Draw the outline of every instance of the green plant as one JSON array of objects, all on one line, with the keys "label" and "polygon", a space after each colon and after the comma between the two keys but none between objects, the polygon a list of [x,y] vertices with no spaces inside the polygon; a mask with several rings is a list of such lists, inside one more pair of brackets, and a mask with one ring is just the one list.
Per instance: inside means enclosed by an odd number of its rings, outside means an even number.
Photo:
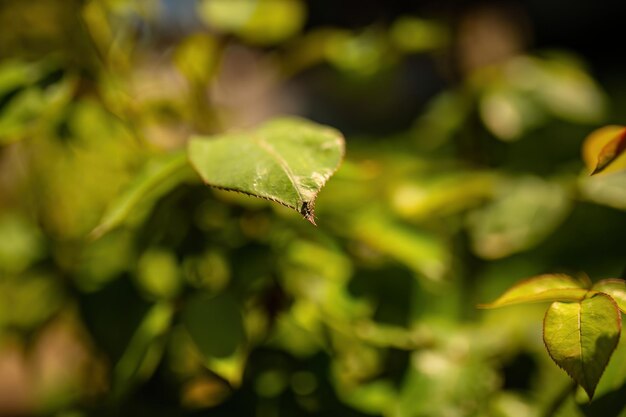
[{"label": "green plant", "polygon": [[[490,14],[477,25],[490,30],[468,33],[474,25],[454,27],[446,18],[406,15],[356,28],[348,5],[315,3],[307,19],[307,2],[296,0],[207,0],[174,2],[121,0],[35,0],[0,2],[0,238],[0,414],[71,416],[194,416],[271,415],[420,417],[449,415],[486,417],[565,416],[618,415],[624,407],[617,399],[626,387],[625,344],[621,338],[603,374],[586,353],[598,354],[603,365],[616,339],[615,287],[593,287],[585,280],[553,276],[561,305],[549,312],[552,350],[558,354],[572,344],[561,344],[557,324],[580,308],[605,314],[591,321],[609,323],[591,334],[605,344],[597,352],[591,344],[570,362],[558,359],[595,397],[589,405],[583,392],[571,396],[572,381],[551,362],[537,333],[543,309],[532,305],[495,311],[475,309],[478,300],[493,299],[516,280],[550,271],[588,271],[591,276],[617,276],[623,262],[626,198],[618,158],[600,175],[588,176],[598,163],[597,156],[621,128],[585,145],[586,170],[579,157],[581,142],[590,129],[610,118],[611,106],[623,89],[607,84],[607,95],[581,61],[569,54],[526,50],[505,32],[515,25]],[[320,10],[340,17],[334,27],[315,23]],[[526,298],[539,292],[536,283],[526,287]],[[484,32],[499,43],[475,41]],[[622,145],[603,151],[609,161]]]},{"label": "green plant", "polygon": [[619,340],[621,329],[621,313],[626,311],[626,281],[618,279],[602,280],[592,285],[588,278],[580,280],[564,275],[542,275],[522,282],[511,288],[491,304],[483,305],[484,308],[494,308],[523,303],[542,302],[552,302],[545,315],[543,323],[543,337],[545,345],[552,359],[583,387],[591,399],[599,381]]}]

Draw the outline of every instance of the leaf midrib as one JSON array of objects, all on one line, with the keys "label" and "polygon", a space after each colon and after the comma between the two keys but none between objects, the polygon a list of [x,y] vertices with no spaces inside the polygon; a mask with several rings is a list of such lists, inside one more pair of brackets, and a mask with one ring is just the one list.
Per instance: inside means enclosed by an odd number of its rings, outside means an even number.
[{"label": "leaf midrib", "polygon": [[583,301],[579,302],[578,323],[578,331],[579,341],[580,355],[582,375],[582,378],[584,382],[584,387],[589,386],[587,378],[587,373],[585,367],[585,363],[583,353],[584,352],[583,345],[582,325],[583,305]]},{"label": "leaf midrib", "polygon": [[[296,179],[287,162],[276,150],[271,144],[264,140],[263,136],[257,134],[252,135],[253,140],[259,147],[262,150],[266,153],[282,168],[293,187],[298,197],[299,203],[304,202],[304,199],[298,187]],[[296,209],[299,207],[295,207]]]}]

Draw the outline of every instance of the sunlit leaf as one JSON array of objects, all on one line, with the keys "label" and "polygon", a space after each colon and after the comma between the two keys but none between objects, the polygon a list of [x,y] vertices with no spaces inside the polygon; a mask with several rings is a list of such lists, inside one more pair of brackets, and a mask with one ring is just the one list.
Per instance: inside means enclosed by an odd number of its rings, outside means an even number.
[{"label": "sunlit leaf", "polygon": [[[557,117],[576,123],[596,123],[602,119],[606,109],[606,97],[599,85],[592,79],[583,66],[578,60],[570,56],[552,53],[546,54],[542,57],[520,56],[509,61],[504,66],[505,71],[502,81],[519,91],[530,94],[540,107]],[[487,78],[488,83],[494,82]]]},{"label": "sunlit leaf", "polygon": [[602,172],[611,172],[626,168],[626,159],[620,157],[626,149],[626,127],[620,126],[612,125],[603,127],[594,131],[587,137],[583,146],[583,157],[587,166],[592,175]]},{"label": "sunlit leaf", "polygon": [[[579,188],[581,197],[585,200],[615,208],[621,210],[626,210],[626,187],[623,186],[626,181],[626,170],[605,175],[596,175],[592,176],[586,175],[582,175],[579,179]],[[619,162],[615,164],[611,164],[606,171],[611,171],[619,165],[621,165],[622,158],[619,158]]]},{"label": "sunlit leaf", "polygon": [[54,67],[46,68],[9,62],[4,67],[0,67],[0,145],[11,143],[23,139],[36,129],[46,131],[55,123],[71,100],[76,86],[76,78],[68,76],[43,88],[39,79],[43,76],[52,77],[55,71]]},{"label": "sunlit leaf", "polygon": [[414,132],[417,141],[426,148],[433,148],[443,144],[447,141],[455,134],[461,130],[471,111],[472,105],[470,100],[463,94],[452,91],[446,91],[433,98],[423,113],[417,120],[415,125]]},{"label": "sunlit leaf", "polygon": [[306,219],[314,224],[314,205],[317,194],[338,167],[343,157],[344,149],[344,142],[340,133],[334,129],[296,118],[284,118],[273,120],[250,132],[225,134],[212,138],[193,138],[188,146],[189,159],[196,170],[208,185],[228,190],[236,191],[274,201],[296,210]]},{"label": "sunlit leaf", "polygon": [[598,291],[607,294],[612,297],[622,312],[626,313],[626,281],[619,279],[606,279],[598,282],[593,285],[592,290]]},{"label": "sunlit leaf", "polygon": [[232,387],[237,388],[241,386],[246,364],[248,358],[246,352],[239,350],[227,357],[220,357],[206,358],[205,366],[214,373],[227,381]]},{"label": "sunlit leaf", "polygon": [[[599,157],[603,149],[611,142],[620,136],[626,129],[626,127],[618,125],[608,125],[595,130],[588,135],[585,140],[582,147],[582,157],[589,172],[592,172],[597,169],[599,162]],[[604,169],[608,169],[607,165]]]},{"label": "sunlit leaf", "polygon": [[32,80],[39,76],[39,68],[20,61],[5,60],[0,66],[0,97],[2,97],[6,94],[32,82]]},{"label": "sunlit leaf", "polygon": [[0,274],[8,272],[14,273],[18,273],[24,270],[34,261],[41,258],[44,252],[44,247],[41,233],[33,222],[21,215],[16,213],[5,212],[0,217]]},{"label": "sunlit leaf", "polygon": [[89,235],[94,239],[99,237],[123,223],[141,203],[151,198],[154,199],[170,190],[189,176],[188,164],[185,152],[178,152],[166,155],[148,162],[144,168],[118,198],[112,202],[97,226]]},{"label": "sunlit leaf", "polygon": [[[322,336],[323,328],[320,322],[318,310],[311,308],[307,312],[308,317],[303,317],[301,310],[304,310],[298,306],[279,316],[279,317],[269,339],[268,344],[281,349],[296,357],[310,357],[319,351],[324,345],[324,341]],[[305,304],[310,307],[310,303],[300,302],[300,305]]]},{"label": "sunlit leaf", "polygon": [[536,93],[550,111],[556,116],[576,123],[595,123],[600,122],[607,108],[605,94],[600,87],[591,77],[577,60],[564,55],[559,55],[535,62],[540,66],[541,75],[536,86]]},{"label": "sunlit leaf", "polygon": [[555,181],[548,181],[535,177],[528,176],[501,181],[495,195],[494,201],[484,207],[472,212],[468,218],[470,235],[474,251],[483,258],[492,259],[501,258],[527,249],[540,242],[558,227],[568,214],[572,206],[572,202],[565,187]]},{"label": "sunlit leaf", "polygon": [[370,29],[354,35],[346,31],[338,34],[327,44],[326,51],[326,58],[331,64],[340,69],[359,76],[369,76],[376,73],[385,66],[389,64],[393,57],[389,55],[389,52],[384,38],[380,32],[374,29]]},{"label": "sunlit leaf", "polygon": [[550,355],[557,365],[565,370],[587,392],[589,399],[593,397],[595,389],[601,377],[618,342],[621,328],[621,317],[615,301],[605,294],[599,293],[577,303],[567,303],[555,302],[547,310],[544,321],[544,341]]},{"label": "sunlit leaf", "polygon": [[153,306],[146,314],[130,340],[128,346],[114,368],[115,395],[120,395],[137,382],[147,379],[154,371],[160,360],[163,350],[163,341],[158,339],[169,329],[173,312],[173,305],[165,303],[161,303]]},{"label": "sunlit leaf", "polygon": [[215,296],[204,293],[198,293],[188,301],[183,310],[182,316],[184,324],[200,352],[208,359],[215,358],[224,358],[232,355],[243,341],[244,333],[242,318],[237,304],[233,297],[227,294],[222,294]]},{"label": "sunlit leaf", "polygon": [[30,88],[24,90],[9,102],[6,107],[0,115],[0,145],[12,142],[18,140],[21,133],[36,121],[43,110],[45,103],[42,91],[35,88]]},{"label": "sunlit leaf", "polygon": [[390,29],[390,36],[393,43],[400,49],[407,52],[419,52],[442,48],[449,42],[449,35],[444,27],[434,22],[413,17],[405,16],[398,19],[393,23]]},{"label": "sunlit leaf", "polygon": [[218,43],[214,38],[206,34],[201,33],[190,36],[180,43],[175,52],[174,61],[179,71],[189,80],[193,82],[206,83],[212,76],[216,68],[218,60]]},{"label": "sunlit leaf", "polygon": [[375,381],[357,386],[350,389],[344,389],[345,392],[340,393],[342,400],[357,410],[373,415],[379,415],[392,408],[398,401],[398,395],[397,391],[391,382],[387,380],[375,380]]},{"label": "sunlit leaf", "polygon": [[88,2],[82,10],[82,18],[87,30],[91,36],[95,46],[97,47],[102,55],[106,55],[114,41],[114,35],[112,26],[108,16],[106,6],[101,2]]},{"label": "sunlit leaf", "polygon": [[550,301],[575,301],[582,300],[588,291],[584,283],[569,276],[560,274],[547,274],[531,278],[523,281],[517,284],[505,292],[505,293],[492,303],[481,305],[482,308],[494,308],[517,304]]},{"label": "sunlit leaf", "polygon": [[[411,354],[411,364],[405,376],[407,382],[402,387],[396,406],[401,411],[400,415],[407,416],[442,416],[449,412],[453,415],[463,416],[474,414],[471,410],[475,410],[475,406],[468,405],[464,398],[473,398],[478,402],[488,401],[500,383],[499,378],[495,371],[486,364],[485,352],[481,352],[480,344],[467,335],[457,330],[454,334],[448,331],[444,337],[449,340],[441,340],[434,344],[434,348],[418,349]],[[474,333],[475,338],[485,342],[484,334]],[[460,345],[468,349],[464,355],[458,355]]]},{"label": "sunlit leaf", "polygon": [[63,304],[65,296],[59,277],[45,273],[27,273],[21,274],[18,279],[7,279],[0,273],[0,321],[0,333],[7,327],[22,329],[32,329],[48,320]]},{"label": "sunlit leaf", "polygon": [[164,250],[156,249],[152,249],[147,251],[139,258],[137,266],[137,280],[142,290],[149,296],[158,299],[169,299],[177,295],[182,284],[181,274],[178,267],[176,256],[171,252]]},{"label": "sunlit leaf", "polygon": [[322,277],[338,282],[345,282],[350,276],[352,272],[352,266],[348,258],[339,251],[334,251],[326,247],[302,240],[293,242],[289,245],[288,249],[284,255],[284,257],[295,264],[298,268],[316,271]]},{"label": "sunlit leaf", "polygon": [[441,237],[429,232],[395,222],[381,214],[371,213],[360,217],[354,222],[353,229],[354,236],[373,248],[402,263],[415,272],[431,281],[441,281],[447,272],[450,262],[450,255],[445,240]]},{"label": "sunlit leaf", "polygon": [[285,40],[297,34],[303,26],[306,15],[306,10],[303,4],[298,0],[203,0],[199,6],[199,14],[209,26],[223,32],[236,34],[247,42],[264,45],[275,44]]},{"label": "sunlit leaf", "polygon": [[530,129],[538,125],[542,120],[544,116],[536,104],[528,95],[512,89],[494,88],[482,95],[480,102],[480,114],[483,121],[488,130],[499,139],[505,141],[513,141],[518,139]]},{"label": "sunlit leaf", "polygon": [[291,47],[286,52],[281,63],[286,74],[295,74],[310,67],[325,61],[328,47],[335,41],[344,37],[345,33],[342,29],[326,28],[317,28],[307,32],[290,43]]},{"label": "sunlit leaf", "polygon": [[60,237],[75,239],[83,239],[97,224],[105,208],[129,180],[132,168],[138,166],[142,153],[127,126],[111,114],[95,98],[85,98],[72,102],[70,116],[66,121],[64,129],[70,137],[70,143],[63,143],[63,139],[51,140],[44,135],[31,136],[25,145],[32,149],[33,162],[40,184],[37,188],[39,192],[39,215],[50,231]]},{"label": "sunlit leaf", "polygon": [[390,195],[392,207],[399,215],[405,218],[422,220],[431,219],[435,216],[442,217],[457,213],[479,204],[488,198],[493,196],[497,180],[495,176],[484,172],[471,172],[452,173],[435,177],[431,180],[409,181],[398,182],[393,188]]}]

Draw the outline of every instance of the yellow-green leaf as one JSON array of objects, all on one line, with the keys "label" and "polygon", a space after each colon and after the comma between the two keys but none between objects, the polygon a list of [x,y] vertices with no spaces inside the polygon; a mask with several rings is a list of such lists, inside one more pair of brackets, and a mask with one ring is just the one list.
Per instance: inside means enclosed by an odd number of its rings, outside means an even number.
[{"label": "yellow-green leaf", "polygon": [[622,312],[626,313],[626,281],[619,279],[606,279],[598,282],[593,285],[592,289],[606,294],[612,297]]},{"label": "yellow-green leaf", "polygon": [[[587,138],[583,146],[583,157],[588,168],[592,175],[602,172],[610,172],[622,169],[626,166],[626,160],[620,157],[626,149],[626,127],[622,126],[611,125],[600,128],[591,133]],[[616,162],[620,159],[619,163]]]},{"label": "yellow-green leaf", "polygon": [[184,152],[177,152],[158,157],[148,162],[137,176],[109,206],[98,225],[89,235],[95,240],[123,223],[139,205],[148,200],[153,200],[161,196],[194,174],[190,169]]},{"label": "yellow-green leaf", "polygon": [[621,316],[617,306],[611,297],[602,293],[596,293],[590,297],[576,303],[568,303],[554,302],[547,310],[544,321],[544,342],[550,355],[557,365],[566,371],[587,393],[590,399],[593,397],[595,389],[601,377],[618,342],[621,329]]},{"label": "yellow-green leaf", "polygon": [[233,33],[249,43],[264,45],[273,45],[284,41],[294,36],[301,30],[306,18],[306,8],[300,0],[205,0],[199,3],[199,14],[206,24],[212,28],[225,33]]},{"label": "yellow-green leaf", "polygon": [[494,199],[483,207],[471,212],[468,218],[468,229],[472,247],[475,253],[484,259],[498,259],[533,247],[552,234],[557,227],[564,221],[570,212],[573,204],[570,190],[565,185],[553,180],[548,180],[533,176],[520,176],[522,177],[498,178],[494,188]]},{"label": "yellow-green leaf", "polygon": [[480,305],[481,308],[495,308],[523,303],[527,303],[551,301],[578,301],[583,299],[588,291],[584,283],[572,277],[562,274],[545,274],[528,279],[521,282],[512,287],[496,300],[491,303]]},{"label": "yellow-green leaf", "polygon": [[163,335],[167,332],[170,326],[174,311],[173,305],[166,303],[157,303],[147,312],[131,339],[125,351],[113,370],[114,386],[114,395],[118,396],[122,395],[135,383],[143,381],[149,378],[155,370],[159,363],[163,353],[164,345]]},{"label": "yellow-green leaf", "polygon": [[179,44],[174,54],[174,62],[179,71],[191,82],[202,83],[207,83],[214,74],[218,64],[219,47],[217,42],[210,34],[198,33],[188,37]]},{"label": "yellow-green leaf", "polygon": [[435,22],[408,16],[404,16],[399,18],[392,24],[389,35],[393,44],[401,50],[410,53],[434,50],[444,47],[450,42],[450,35],[444,26]]}]

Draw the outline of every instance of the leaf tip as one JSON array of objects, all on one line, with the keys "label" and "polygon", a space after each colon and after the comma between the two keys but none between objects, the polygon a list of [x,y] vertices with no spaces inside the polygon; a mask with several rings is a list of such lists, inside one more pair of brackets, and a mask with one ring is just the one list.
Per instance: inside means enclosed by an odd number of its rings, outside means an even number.
[{"label": "leaf tip", "polygon": [[604,170],[605,167],[600,164],[598,164],[589,175],[592,176],[594,176],[600,173]]}]

